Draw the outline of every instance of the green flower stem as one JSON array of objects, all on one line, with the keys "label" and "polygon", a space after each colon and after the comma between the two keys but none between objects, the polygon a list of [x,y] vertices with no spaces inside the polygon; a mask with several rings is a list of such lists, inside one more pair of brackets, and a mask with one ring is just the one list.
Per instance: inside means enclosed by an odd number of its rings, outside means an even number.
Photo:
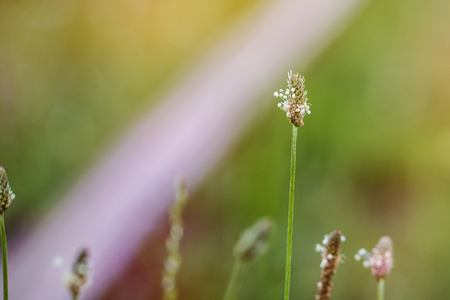
[{"label": "green flower stem", "polygon": [[385,292],[384,293],[385,287],[385,283],[384,279],[380,279],[378,282],[378,300],[384,300],[384,296]]},{"label": "green flower stem", "polygon": [[292,234],[293,230],[294,198],[295,177],[296,169],[296,153],[297,137],[298,127],[292,124],[292,133],[291,156],[291,169],[290,178],[289,201],[288,221],[287,232],[286,260],[285,281],[285,287],[284,300],[289,300],[290,282],[291,272],[292,250]]},{"label": "green flower stem", "polygon": [[227,286],[225,294],[223,300],[235,300],[237,295],[237,290],[236,286],[237,280],[243,264],[239,259],[236,259],[234,263],[230,279]]},{"label": "green flower stem", "polygon": [[4,296],[3,298],[4,300],[8,300],[8,268],[7,249],[6,236],[4,218],[4,213],[1,213],[0,222],[1,232],[2,256],[3,276],[3,292]]},{"label": "green flower stem", "polygon": [[78,300],[79,299],[78,295],[74,294],[72,294],[72,300]]}]

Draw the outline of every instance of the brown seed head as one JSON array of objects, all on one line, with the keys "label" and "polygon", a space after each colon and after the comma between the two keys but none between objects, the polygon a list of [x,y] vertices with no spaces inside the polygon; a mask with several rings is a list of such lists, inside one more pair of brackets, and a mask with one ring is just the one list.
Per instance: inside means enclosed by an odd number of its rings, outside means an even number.
[{"label": "brown seed head", "polygon": [[83,249],[78,255],[72,267],[71,273],[66,277],[65,282],[66,286],[71,294],[74,296],[78,296],[82,287],[86,285],[87,281],[87,275],[89,267],[88,262],[89,254],[87,249]]},{"label": "brown seed head", "polygon": [[318,300],[326,300],[330,299],[331,295],[331,290],[333,286],[332,282],[333,275],[335,274],[337,266],[341,259],[339,254],[341,242],[346,238],[342,236],[340,231],[336,230],[329,235],[326,235],[323,242],[322,241],[323,245],[316,245],[316,250],[322,253],[322,260],[321,264],[322,270],[320,282],[318,284],[318,289],[319,293],[315,299]]},{"label": "brown seed head", "polygon": [[10,187],[7,175],[5,170],[1,165],[0,167],[0,214],[4,212],[8,208],[15,196],[11,188]]}]

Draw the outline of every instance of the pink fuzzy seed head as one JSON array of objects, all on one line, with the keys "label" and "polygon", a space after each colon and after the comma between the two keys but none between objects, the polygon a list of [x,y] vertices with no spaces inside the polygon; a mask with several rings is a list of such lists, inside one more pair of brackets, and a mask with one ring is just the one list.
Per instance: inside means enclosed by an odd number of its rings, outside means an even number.
[{"label": "pink fuzzy seed head", "polygon": [[378,242],[374,250],[373,248],[371,273],[375,277],[377,281],[386,277],[390,272],[393,266],[393,244],[391,238],[387,236],[383,236]]},{"label": "pink fuzzy seed head", "polygon": [[371,273],[375,278],[378,281],[385,278],[390,272],[393,267],[393,244],[391,238],[387,236],[385,236],[380,239],[375,247],[371,253],[364,249],[360,249],[356,255],[355,254],[355,259],[359,261],[363,259],[363,266],[371,269]]}]

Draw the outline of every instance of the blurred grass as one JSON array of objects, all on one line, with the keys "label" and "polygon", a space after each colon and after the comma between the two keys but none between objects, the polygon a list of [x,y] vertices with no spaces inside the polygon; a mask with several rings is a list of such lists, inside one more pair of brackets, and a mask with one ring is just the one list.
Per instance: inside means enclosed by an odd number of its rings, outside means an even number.
[{"label": "blurred grass", "polygon": [[209,1],[199,0],[186,2],[177,0],[161,1],[122,0],[110,1],[62,1],[41,0],[37,1],[1,1],[0,6],[0,161],[7,170],[13,187],[20,200],[15,203],[9,217],[19,223],[27,223],[42,212],[73,182],[77,175],[87,168],[120,133],[154,103],[162,93],[170,87],[172,78],[176,78],[220,37],[223,31],[257,2],[253,0],[240,1],[230,0]]}]

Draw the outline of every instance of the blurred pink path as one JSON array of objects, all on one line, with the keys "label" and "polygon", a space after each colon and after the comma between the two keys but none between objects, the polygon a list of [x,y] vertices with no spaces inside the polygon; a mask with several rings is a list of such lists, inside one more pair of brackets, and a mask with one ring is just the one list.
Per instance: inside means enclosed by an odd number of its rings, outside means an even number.
[{"label": "blurred pink path", "polygon": [[135,253],[143,238],[147,236],[173,199],[173,180],[176,175],[184,174],[191,186],[197,185],[218,162],[246,125],[269,107],[276,109],[276,99],[264,104],[259,97],[273,93],[273,82],[282,80],[294,63],[304,68],[345,24],[362,0],[285,0],[266,3],[240,24],[194,69],[181,80],[160,102],[159,106],[149,112],[122,137],[114,148],[78,182],[55,209],[40,225],[32,229],[27,238],[10,251],[10,299],[32,299],[36,300],[69,299],[68,294],[61,285],[62,270],[51,266],[51,261],[57,254],[71,260],[83,245],[91,250],[94,270],[93,283],[82,295],[82,299],[96,299],[116,279]]}]

